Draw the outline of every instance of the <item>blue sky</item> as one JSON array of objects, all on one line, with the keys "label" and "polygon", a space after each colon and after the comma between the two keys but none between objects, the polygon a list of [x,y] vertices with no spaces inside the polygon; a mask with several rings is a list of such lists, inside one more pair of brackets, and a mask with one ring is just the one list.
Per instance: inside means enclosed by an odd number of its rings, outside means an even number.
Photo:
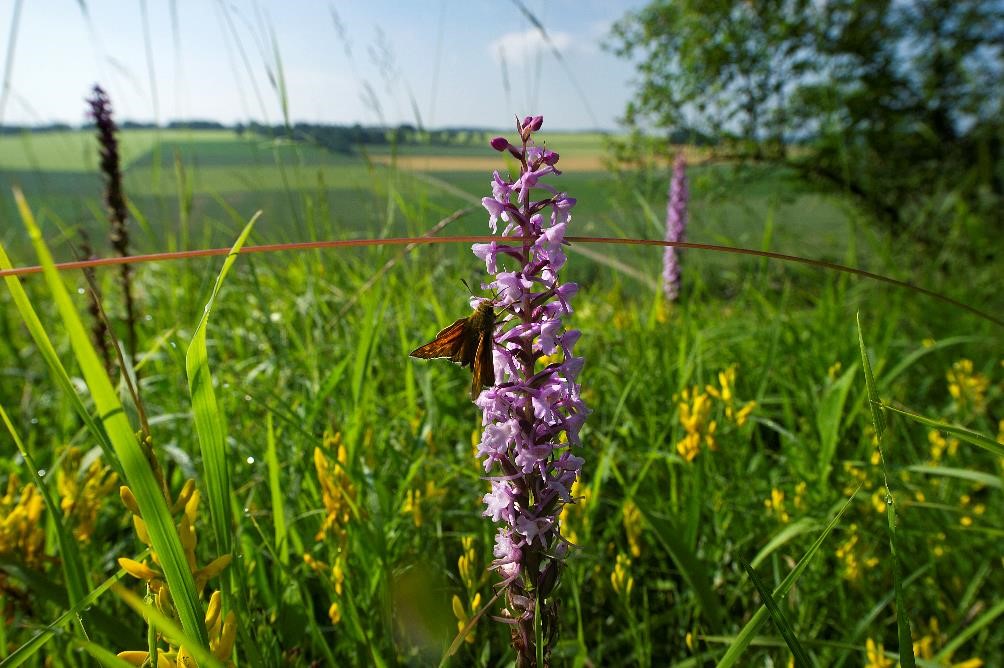
[{"label": "blue sky", "polygon": [[[505,0],[336,0],[332,2],[278,1],[147,0],[150,60],[139,0],[43,0],[23,2],[16,37],[9,92],[0,114],[3,124],[30,124],[60,121],[76,124],[84,120],[84,98],[95,81],[108,89],[118,118],[136,120],[206,118],[230,123],[252,119],[278,124],[283,117],[279,94],[269,79],[277,79],[272,34],[282,63],[290,118],[295,121],[341,123],[415,122],[415,107],[427,127],[450,125],[508,127],[514,114],[542,114],[551,129],[613,128],[631,91],[632,66],[600,48],[611,23],[644,0],[527,0],[527,6],[543,23],[568,68],[556,59],[537,31],[512,3]],[[0,58],[5,58],[16,2],[0,0]],[[508,94],[503,83],[503,69],[509,81]]]}]

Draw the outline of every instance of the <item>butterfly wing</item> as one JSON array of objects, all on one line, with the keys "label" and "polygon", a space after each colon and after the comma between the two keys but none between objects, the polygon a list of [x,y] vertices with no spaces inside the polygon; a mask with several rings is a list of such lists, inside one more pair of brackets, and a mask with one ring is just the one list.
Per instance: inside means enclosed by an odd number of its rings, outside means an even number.
[{"label": "butterfly wing", "polygon": [[472,366],[473,373],[471,391],[471,400],[475,400],[483,388],[494,384],[495,378],[493,351],[493,331],[490,327],[481,331],[478,337],[478,343],[475,360]]},{"label": "butterfly wing", "polygon": [[461,358],[465,347],[466,331],[468,318],[461,318],[439,332],[434,340],[411,352],[409,356],[424,359],[447,358],[456,363],[463,363]]}]

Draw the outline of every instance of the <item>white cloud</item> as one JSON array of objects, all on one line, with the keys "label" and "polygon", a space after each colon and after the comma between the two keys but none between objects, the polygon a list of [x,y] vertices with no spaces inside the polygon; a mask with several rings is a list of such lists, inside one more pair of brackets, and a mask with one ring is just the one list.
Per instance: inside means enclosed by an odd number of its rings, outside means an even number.
[{"label": "white cloud", "polygon": [[554,47],[564,54],[573,43],[573,37],[567,32],[547,32],[549,41],[545,40],[538,29],[532,28],[521,32],[512,32],[506,33],[492,41],[489,45],[490,52],[497,63],[501,61],[501,50],[504,50],[507,67],[522,67],[533,63],[539,54],[548,54]]}]

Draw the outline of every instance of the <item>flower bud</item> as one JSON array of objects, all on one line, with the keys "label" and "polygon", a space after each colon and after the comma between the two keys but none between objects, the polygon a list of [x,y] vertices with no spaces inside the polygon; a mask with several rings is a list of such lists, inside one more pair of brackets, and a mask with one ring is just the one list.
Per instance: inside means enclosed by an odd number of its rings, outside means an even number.
[{"label": "flower bud", "polygon": [[505,137],[499,136],[492,139],[490,143],[493,149],[500,152],[506,150],[509,146],[509,141]]}]

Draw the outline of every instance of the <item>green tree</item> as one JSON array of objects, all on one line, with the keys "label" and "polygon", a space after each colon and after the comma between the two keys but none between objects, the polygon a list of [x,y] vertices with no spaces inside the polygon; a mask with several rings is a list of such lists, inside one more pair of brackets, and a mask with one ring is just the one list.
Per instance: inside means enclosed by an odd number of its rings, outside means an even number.
[{"label": "green tree", "polygon": [[805,178],[827,183],[851,193],[897,232],[911,230],[931,239],[942,230],[927,217],[935,200],[950,194],[987,211],[999,205],[1004,186],[1002,155],[1004,133],[1004,3],[997,0],[687,0],[656,0],[614,24],[611,47],[617,54],[635,60],[639,77],[637,96],[627,106],[624,119],[629,128],[714,136],[719,152],[731,159],[769,162],[793,167]]}]

